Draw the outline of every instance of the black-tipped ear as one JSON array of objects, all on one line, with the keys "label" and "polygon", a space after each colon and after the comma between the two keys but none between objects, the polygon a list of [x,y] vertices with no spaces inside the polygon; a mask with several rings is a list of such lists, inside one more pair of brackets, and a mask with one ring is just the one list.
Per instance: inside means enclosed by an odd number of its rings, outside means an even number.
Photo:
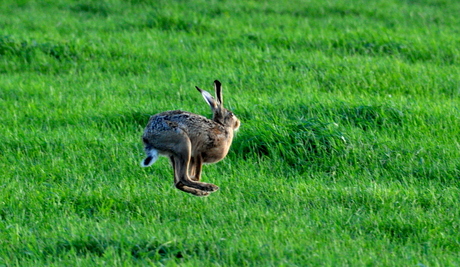
[{"label": "black-tipped ear", "polygon": [[219,100],[220,105],[224,105],[223,104],[222,87],[221,82],[217,80],[215,80],[214,83],[215,88],[215,92],[218,102]]},{"label": "black-tipped ear", "polygon": [[196,86],[196,88],[202,95],[205,100],[214,112],[218,105],[216,101],[208,91],[203,90]]}]

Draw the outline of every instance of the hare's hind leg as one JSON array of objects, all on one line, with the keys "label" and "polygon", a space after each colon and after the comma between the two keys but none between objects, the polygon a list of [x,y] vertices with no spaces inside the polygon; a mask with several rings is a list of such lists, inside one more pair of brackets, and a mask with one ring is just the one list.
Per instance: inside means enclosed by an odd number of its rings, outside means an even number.
[{"label": "hare's hind leg", "polygon": [[173,168],[174,172],[174,181],[175,187],[182,191],[198,196],[206,196],[210,194],[210,192],[205,191],[201,190],[191,187],[185,185],[178,179],[178,175],[176,171],[176,162],[173,156],[170,157],[171,164]]},{"label": "hare's hind leg", "polygon": [[[209,192],[213,192],[219,189],[216,185],[192,180],[189,175],[189,166],[191,159],[191,143],[188,136],[184,135],[179,135],[183,138],[176,139],[176,145],[174,151],[172,155],[174,163],[175,180],[175,184],[178,189],[185,191],[192,188]],[[193,194],[196,192],[195,191],[191,192],[188,192]]]},{"label": "hare's hind leg", "polygon": [[175,186],[179,189],[186,192],[191,193],[195,195],[203,195],[203,190],[206,196],[210,192],[218,191],[219,187],[213,184],[196,181],[191,180],[188,175],[188,169],[189,159],[185,159],[180,156],[173,156],[174,160]]}]

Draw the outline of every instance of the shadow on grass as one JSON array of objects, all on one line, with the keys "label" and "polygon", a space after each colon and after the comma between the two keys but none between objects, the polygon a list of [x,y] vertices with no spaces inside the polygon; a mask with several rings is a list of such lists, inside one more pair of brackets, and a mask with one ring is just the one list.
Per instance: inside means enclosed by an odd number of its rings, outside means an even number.
[{"label": "shadow on grass", "polygon": [[33,58],[37,56],[37,53],[42,53],[58,60],[74,60],[78,58],[78,53],[76,47],[70,44],[56,43],[39,43],[34,41],[30,42],[24,41],[19,41],[12,38],[8,36],[0,37],[0,55],[6,55],[15,56],[23,58],[27,62],[31,62]]},{"label": "shadow on grass", "polygon": [[335,113],[340,116],[341,121],[364,130],[375,129],[380,129],[386,127],[397,126],[401,126],[403,122],[404,113],[394,108],[383,106],[370,106],[362,105],[360,106],[343,106],[336,108]]},{"label": "shadow on grass", "polygon": [[79,3],[74,5],[69,8],[72,12],[99,16],[106,17],[111,13],[111,11],[107,3],[102,1],[100,2],[93,2]]},{"label": "shadow on grass", "polygon": [[134,259],[144,259],[159,260],[167,258],[184,258],[184,256],[190,253],[188,250],[172,242],[161,243],[159,242],[142,242],[134,244],[124,241],[118,241],[114,239],[111,239],[89,235],[84,237],[68,240],[60,240],[53,246],[45,247],[44,252],[45,255],[50,255],[57,256],[74,252],[79,257],[93,256],[102,257],[109,250],[114,251],[118,254],[123,254],[128,251]]},{"label": "shadow on grass", "polygon": [[340,155],[346,151],[346,142],[345,138],[338,130],[326,123],[321,122],[317,120],[301,120],[297,121],[291,121],[281,124],[277,124],[261,121],[254,123],[238,135],[234,142],[232,149],[239,157],[248,158],[252,156],[264,157],[268,157],[281,160],[292,167],[302,169],[307,167],[306,163],[314,161],[320,164],[328,164],[329,160],[324,160],[331,157]]},{"label": "shadow on grass", "polygon": [[135,30],[156,29],[161,31],[172,32],[181,32],[197,34],[203,34],[207,33],[212,32],[212,28],[203,22],[192,18],[186,18],[188,17],[166,14],[159,12],[152,12],[145,18],[141,19],[131,22],[123,21],[119,23],[118,28],[121,30]]},{"label": "shadow on grass", "polygon": [[150,258],[154,259],[169,258],[183,258],[183,256],[190,253],[185,249],[180,248],[176,246],[171,243],[159,244],[158,243],[154,244],[147,242],[144,243],[140,244],[133,245],[131,251],[131,255],[135,258]]}]

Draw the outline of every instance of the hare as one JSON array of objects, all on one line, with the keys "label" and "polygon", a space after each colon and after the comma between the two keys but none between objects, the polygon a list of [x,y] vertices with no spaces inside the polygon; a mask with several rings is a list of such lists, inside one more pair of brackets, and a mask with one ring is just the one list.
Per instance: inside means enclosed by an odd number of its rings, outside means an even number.
[{"label": "hare", "polygon": [[212,192],[216,191],[220,188],[213,184],[200,182],[203,163],[214,163],[223,159],[227,154],[231,145],[234,133],[240,126],[240,122],[236,116],[230,111],[223,107],[222,87],[219,81],[215,79],[214,84],[217,100],[212,97],[210,93],[197,87],[196,88],[201,94],[212,110],[213,114],[212,120],[203,116],[180,110],[167,111],[152,116],[149,120],[142,137],[147,157],[141,162],[141,166],[146,167],[150,166],[157,160],[159,155],[169,157],[172,166],[174,171],[174,183],[176,188],[185,192],[198,196],[207,196]]}]

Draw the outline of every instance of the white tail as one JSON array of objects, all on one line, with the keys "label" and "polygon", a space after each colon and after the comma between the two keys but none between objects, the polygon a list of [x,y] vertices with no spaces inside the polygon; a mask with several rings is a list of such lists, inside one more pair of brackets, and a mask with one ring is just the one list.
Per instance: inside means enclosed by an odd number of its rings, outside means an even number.
[{"label": "white tail", "polygon": [[144,167],[148,167],[155,163],[158,158],[159,155],[158,150],[154,149],[150,149],[147,153],[147,157],[141,162],[141,166]]}]

